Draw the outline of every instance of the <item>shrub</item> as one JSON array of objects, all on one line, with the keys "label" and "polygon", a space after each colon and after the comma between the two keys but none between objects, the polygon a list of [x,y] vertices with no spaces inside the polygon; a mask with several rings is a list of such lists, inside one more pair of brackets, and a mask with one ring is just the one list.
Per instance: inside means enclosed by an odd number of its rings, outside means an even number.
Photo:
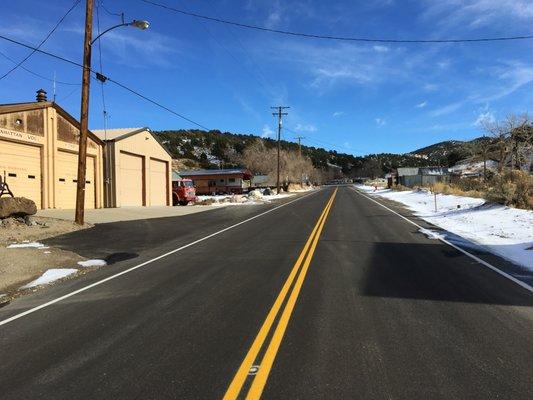
[{"label": "shrub", "polygon": [[487,200],[511,206],[515,206],[520,208],[533,209],[533,177],[524,171],[513,170],[509,171],[504,171],[503,173],[494,175],[490,182],[490,187],[487,193]]}]

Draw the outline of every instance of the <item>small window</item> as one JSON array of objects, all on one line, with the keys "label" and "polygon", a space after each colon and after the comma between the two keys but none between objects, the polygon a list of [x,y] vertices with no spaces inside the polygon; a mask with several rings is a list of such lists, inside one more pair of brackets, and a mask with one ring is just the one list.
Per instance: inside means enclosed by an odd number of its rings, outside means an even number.
[{"label": "small window", "polygon": [[59,178],[60,183],[61,182],[65,182],[65,178]]},{"label": "small window", "polygon": [[86,184],[91,184],[91,181],[86,181]]},{"label": "small window", "polygon": [[73,183],[77,183],[78,182],[77,179],[73,179],[72,181]]},{"label": "small window", "polygon": [[230,178],[227,180],[231,183],[235,183],[236,179],[235,181],[235,178]]},{"label": "small window", "polygon": [[35,175],[28,175],[28,178],[31,179],[35,179]]},{"label": "small window", "polygon": [[8,176],[11,177],[17,177],[17,174],[15,173],[8,173]]},{"label": "small window", "polygon": [[15,121],[15,125],[19,126],[22,125],[23,122],[22,119],[16,119]]},{"label": "small window", "polygon": [[220,183],[224,183],[224,179],[220,179],[220,181],[219,179]]}]

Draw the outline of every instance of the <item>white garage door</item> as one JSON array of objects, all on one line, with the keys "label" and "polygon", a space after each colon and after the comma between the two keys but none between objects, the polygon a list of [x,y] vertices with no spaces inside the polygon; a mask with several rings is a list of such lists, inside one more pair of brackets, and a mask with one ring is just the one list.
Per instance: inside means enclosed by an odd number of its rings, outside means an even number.
[{"label": "white garage door", "polygon": [[120,195],[120,206],[143,206],[143,157],[121,152],[120,155],[120,183],[119,181],[120,189],[119,191]]},{"label": "white garage door", "polygon": [[39,147],[0,140],[0,173],[4,179],[4,174],[10,189],[15,196],[25,197],[34,201],[39,210],[41,207],[42,187],[41,168],[41,148]]},{"label": "white garage door", "polygon": [[166,162],[153,159],[150,159],[150,190],[149,194],[150,198],[150,205],[155,206],[163,206],[167,205],[167,164]]},{"label": "white garage door", "polygon": [[[65,209],[74,209],[76,205],[77,177],[78,159],[78,155],[62,151],[58,151],[57,155],[56,202],[56,208]],[[95,208],[95,161],[94,157],[88,156],[87,161],[85,195],[85,208],[90,209]]]}]

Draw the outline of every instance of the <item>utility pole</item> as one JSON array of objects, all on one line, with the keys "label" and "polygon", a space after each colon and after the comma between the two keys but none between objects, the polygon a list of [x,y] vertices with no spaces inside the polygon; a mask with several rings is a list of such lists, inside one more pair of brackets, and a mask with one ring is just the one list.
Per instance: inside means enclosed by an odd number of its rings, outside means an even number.
[{"label": "utility pole", "polygon": [[298,140],[299,151],[299,155],[301,158],[301,140],[306,138],[302,136],[298,136],[294,138]]},{"label": "utility pole", "polygon": [[271,109],[277,109],[277,112],[271,114],[278,117],[278,128],[277,151],[277,186],[276,184],[277,190],[277,194],[281,193],[280,192],[280,143],[282,123],[282,116],[287,115],[289,114],[285,112],[282,111],[291,107],[283,106],[278,106],[276,107],[271,107]]},{"label": "utility pole", "polygon": [[81,103],[80,120],[80,128],[78,158],[77,188],[76,199],[75,222],[80,225],[84,225],[84,213],[86,170],[87,140],[88,134],[88,124],[89,102],[91,65],[91,47],[93,19],[93,0],[86,0],[85,34],[84,43]]}]

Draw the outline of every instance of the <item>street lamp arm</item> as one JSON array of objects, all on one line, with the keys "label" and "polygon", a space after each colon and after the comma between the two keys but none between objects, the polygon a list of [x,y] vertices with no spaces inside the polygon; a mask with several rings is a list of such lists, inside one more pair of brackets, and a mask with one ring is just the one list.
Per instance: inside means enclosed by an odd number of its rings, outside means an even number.
[{"label": "street lamp arm", "polygon": [[122,24],[118,24],[107,29],[102,32],[91,41],[91,46],[102,36],[106,33],[110,31],[119,27],[126,26],[130,25],[130,23],[120,23]]},{"label": "street lamp arm", "polygon": [[92,40],[90,44],[91,46],[105,34],[110,31],[123,26],[130,26],[143,30],[147,29],[150,25],[149,22],[142,20],[134,20],[131,22],[118,24],[107,29],[102,32]]}]

